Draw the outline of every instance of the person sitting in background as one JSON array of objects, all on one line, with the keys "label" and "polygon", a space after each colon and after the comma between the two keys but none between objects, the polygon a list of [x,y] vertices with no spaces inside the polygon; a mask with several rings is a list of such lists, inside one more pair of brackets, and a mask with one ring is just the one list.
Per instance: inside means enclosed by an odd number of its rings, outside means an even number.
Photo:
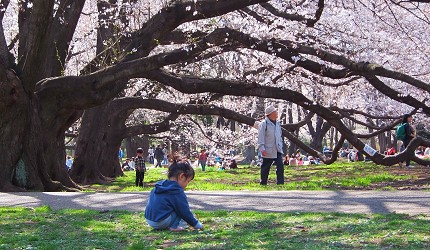
[{"label": "person sitting in background", "polygon": [[310,161],[308,160],[309,156],[310,155],[305,155],[303,158],[302,156],[303,160],[304,161]]},{"label": "person sitting in background", "polygon": [[130,168],[130,170],[135,171],[135,159],[133,156],[128,164]]},{"label": "person sitting in background", "polygon": [[122,170],[125,171],[129,171],[131,169],[129,163],[130,163],[130,159],[126,159],[124,163],[122,165]]},{"label": "person sitting in background", "polygon": [[284,165],[288,166],[289,164],[290,157],[287,155],[286,154],[284,161]]},{"label": "person sitting in background", "polygon": [[348,155],[348,162],[355,162],[356,160],[356,156],[357,158],[356,152],[354,150],[350,150],[349,154]]},{"label": "person sitting in background", "polygon": [[221,163],[221,157],[218,155],[216,155],[215,160],[215,164],[219,163],[220,165]]},{"label": "person sitting in background", "polygon": [[341,158],[347,158],[349,151],[348,153],[347,149],[342,148],[339,155],[340,155]]},{"label": "person sitting in background", "polygon": [[389,148],[387,148],[386,153],[386,155],[395,155],[396,153],[396,149],[393,147]]},{"label": "person sitting in background", "polygon": [[301,166],[304,165],[304,162],[302,157],[299,157],[297,163],[297,165]]},{"label": "person sitting in background", "polygon": [[415,152],[415,155],[420,158],[424,157],[424,151],[422,146],[420,146],[420,148],[419,146]]},{"label": "person sitting in background", "polygon": [[292,166],[297,166],[297,159],[293,156],[295,155],[292,155],[289,160],[289,165]]},{"label": "person sitting in background", "polygon": [[229,165],[229,161],[226,160],[228,159],[223,159],[223,160],[220,166],[219,170],[226,170],[226,169]]},{"label": "person sitting in background", "polygon": [[235,159],[232,159],[230,164],[229,167],[231,169],[237,169],[238,167],[237,163]]},{"label": "person sitting in background", "polygon": [[427,147],[424,152],[424,157],[430,157],[430,147]]},{"label": "person sitting in background", "polygon": [[301,154],[300,149],[297,149],[295,156],[295,158],[299,159],[301,156]]}]

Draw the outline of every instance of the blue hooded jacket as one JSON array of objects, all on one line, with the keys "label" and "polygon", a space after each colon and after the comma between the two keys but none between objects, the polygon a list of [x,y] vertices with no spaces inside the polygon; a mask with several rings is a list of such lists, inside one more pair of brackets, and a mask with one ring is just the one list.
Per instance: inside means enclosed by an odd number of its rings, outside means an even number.
[{"label": "blue hooded jacket", "polygon": [[156,183],[154,188],[151,192],[145,211],[145,218],[151,221],[159,222],[165,219],[174,212],[186,222],[191,226],[194,227],[199,223],[190,210],[186,195],[185,196],[184,189],[175,181],[168,180],[164,180]]}]

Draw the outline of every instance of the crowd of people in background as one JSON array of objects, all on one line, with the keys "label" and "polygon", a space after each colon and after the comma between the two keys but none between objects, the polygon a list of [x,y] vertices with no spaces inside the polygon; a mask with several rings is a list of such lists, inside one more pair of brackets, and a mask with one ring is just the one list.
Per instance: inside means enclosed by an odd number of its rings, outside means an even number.
[{"label": "crowd of people in background", "polygon": [[[162,168],[164,164],[165,165],[169,165],[168,156],[168,151],[166,146],[162,147],[161,145],[156,146],[158,147],[150,146],[148,150],[148,154],[145,160],[145,162],[152,164],[156,167]],[[135,158],[137,157],[126,158],[125,160],[122,164],[122,170],[125,171],[135,171],[136,167],[135,166]],[[120,152],[122,151],[120,148]],[[120,161],[122,161],[121,158]],[[142,154],[143,156],[143,151]]]},{"label": "crowd of people in background", "polygon": [[[266,119],[261,122],[257,125],[259,130],[257,150],[258,161],[251,161],[251,166],[258,166],[261,170],[261,185],[267,185],[267,178],[272,164],[276,164],[277,184],[283,184],[284,179],[283,174],[284,170],[284,166],[303,166],[323,163],[319,158],[304,153],[299,148],[294,154],[284,155],[280,126],[277,115],[277,111],[272,105],[265,109]],[[167,167],[173,161],[172,156],[176,159],[177,155],[185,155],[180,152],[173,152],[170,156],[167,147],[160,144],[155,147],[151,145],[148,150],[145,158],[143,148],[138,148],[136,152],[136,156],[123,160],[125,155],[123,150],[119,148],[118,157],[123,171],[136,171],[136,186],[143,187],[143,183],[147,162],[157,168]],[[182,157],[179,161],[186,162],[191,166],[206,171],[208,166],[219,170],[234,169],[238,168],[236,150],[232,148],[218,147],[203,149],[193,152],[187,152],[191,159]],[[387,147],[384,153],[388,156],[396,154],[405,150],[409,143],[415,136],[415,130],[410,124],[412,120],[412,115],[406,114],[396,131],[397,145],[392,147]],[[362,152],[351,147],[342,147],[338,153],[339,158],[347,159],[349,162],[362,161],[371,161]],[[430,158],[430,147],[426,148],[421,146],[415,150],[415,156],[422,158]],[[323,146],[322,153],[326,158],[331,158],[335,152],[330,146]],[[68,172],[72,168],[73,160],[71,156],[66,156],[65,166]],[[411,168],[410,161],[406,161],[406,167]]]},{"label": "crowd of people in background", "polygon": [[287,155],[284,158],[284,165],[287,166],[302,166],[319,164],[321,163],[319,158],[316,158],[312,156],[308,155],[303,155],[300,150],[297,150],[297,152],[291,156]]}]

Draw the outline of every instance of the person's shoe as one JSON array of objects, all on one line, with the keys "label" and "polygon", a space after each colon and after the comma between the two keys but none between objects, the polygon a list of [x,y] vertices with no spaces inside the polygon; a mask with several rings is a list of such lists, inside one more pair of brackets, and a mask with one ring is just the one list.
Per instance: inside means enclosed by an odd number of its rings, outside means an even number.
[{"label": "person's shoe", "polygon": [[181,232],[185,230],[183,227],[178,227],[176,228],[169,228],[170,231],[175,232]]},{"label": "person's shoe", "polygon": [[405,167],[411,169],[415,167],[413,165],[409,165]]}]

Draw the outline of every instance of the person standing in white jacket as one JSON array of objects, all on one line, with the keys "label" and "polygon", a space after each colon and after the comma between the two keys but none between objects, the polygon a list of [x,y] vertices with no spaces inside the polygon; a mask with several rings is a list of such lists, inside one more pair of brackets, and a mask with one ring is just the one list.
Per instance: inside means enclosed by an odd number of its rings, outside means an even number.
[{"label": "person standing in white jacket", "polygon": [[270,171],[270,168],[274,162],[276,166],[277,184],[279,185],[284,184],[284,176],[283,153],[283,148],[282,133],[280,123],[277,119],[278,119],[278,114],[276,108],[273,106],[268,106],[265,110],[266,119],[262,121],[259,125],[258,142],[258,150],[260,150],[263,158],[263,162],[261,166],[261,178],[260,185],[267,185],[268,176]]}]

